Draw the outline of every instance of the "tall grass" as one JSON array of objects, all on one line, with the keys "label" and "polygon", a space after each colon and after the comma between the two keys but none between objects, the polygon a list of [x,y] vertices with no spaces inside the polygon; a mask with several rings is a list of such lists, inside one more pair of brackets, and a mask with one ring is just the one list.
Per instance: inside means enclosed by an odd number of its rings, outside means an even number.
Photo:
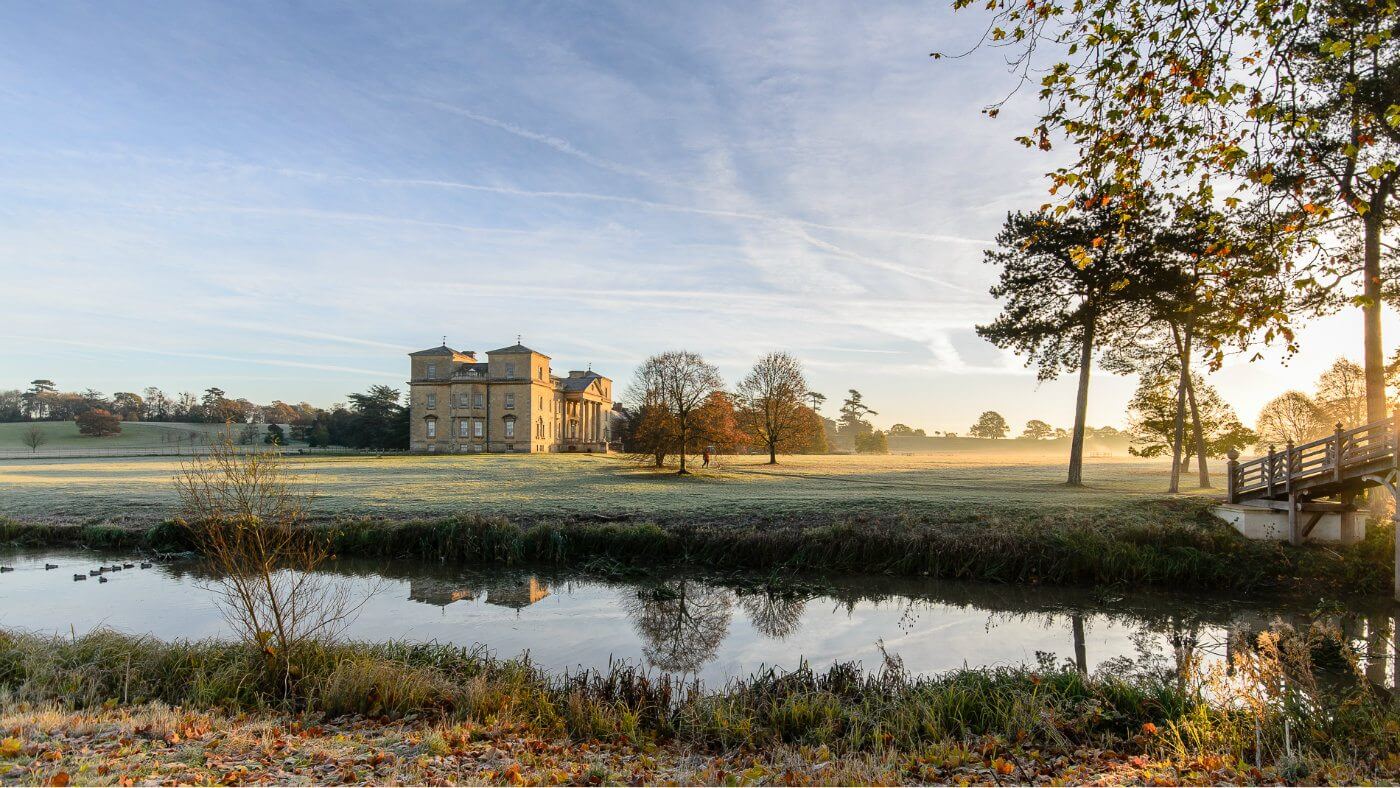
[{"label": "tall grass", "polygon": [[[1355,593],[1385,593],[1390,581],[1392,528],[1389,523],[1371,524],[1365,543],[1347,548],[1308,546],[1303,548],[1246,540],[1208,513],[1203,502],[1181,500],[1127,504],[1112,512],[1100,509],[1018,517],[994,517],[972,522],[936,520],[906,515],[838,519],[806,525],[783,522],[726,526],[642,521],[586,522],[567,520],[515,522],[503,518],[468,515],[420,520],[343,519],[316,523],[339,555],[425,559],[466,564],[544,563],[630,567],[676,564],[722,569],[866,572],[999,582],[1092,585],[1204,586],[1219,589],[1249,590],[1276,587]],[[20,523],[0,518],[0,542],[34,545],[67,543],[92,547],[165,550],[190,549],[180,528],[168,521],[147,530],[99,526],[76,527]]]},{"label": "tall grass", "polygon": [[825,746],[835,754],[924,752],[936,745],[976,742],[1070,752],[1083,747],[1164,754],[1187,759],[1213,755],[1254,762],[1257,729],[1260,763],[1278,764],[1287,757],[1374,765],[1393,753],[1400,711],[1393,699],[1362,681],[1319,682],[1308,656],[1321,642],[1312,634],[1288,631],[1262,634],[1253,648],[1240,649],[1229,671],[1192,664],[1167,669],[1118,665],[1089,676],[1058,665],[958,670],[928,677],[910,676],[894,661],[871,673],[843,663],[820,671],[805,665],[792,672],[768,671],[710,691],[694,683],[620,664],[600,672],[552,676],[521,660],[496,660],[480,650],[406,643],[328,645],[301,655],[299,693],[294,699],[263,691],[254,654],[239,645],[218,641],[170,642],[100,631],[73,640],[0,631],[0,686],[9,702],[58,703],[75,708],[152,701],[187,707],[316,712],[397,717],[413,714],[483,723],[527,726],[540,734],[641,744],[679,742],[707,752],[786,745]]},{"label": "tall grass", "polygon": [[1305,585],[1311,589],[1384,592],[1389,581],[1389,525],[1372,528],[1364,544],[1343,549],[1309,547],[1301,549],[1247,540],[1207,513],[1203,504],[1181,501],[1130,505],[1113,514],[1098,509],[1079,514],[998,519],[973,523],[933,521],[910,516],[847,519],[807,526],[785,523],[735,527],[635,522],[584,523],[561,521],[518,524],[503,519],[469,516],[413,521],[349,520],[323,526],[334,530],[337,553],[469,563],[556,563],[615,562],[634,566],[667,562],[722,569],[865,572],[1000,582],[1081,585],[1121,584],[1172,586],[1187,584],[1239,590]]}]

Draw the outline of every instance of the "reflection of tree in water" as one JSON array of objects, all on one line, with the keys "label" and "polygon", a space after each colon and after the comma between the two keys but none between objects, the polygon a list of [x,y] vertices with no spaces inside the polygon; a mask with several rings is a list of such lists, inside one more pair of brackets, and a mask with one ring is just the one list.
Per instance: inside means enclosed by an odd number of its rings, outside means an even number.
[{"label": "reflection of tree in water", "polygon": [[734,598],[730,591],[691,580],[675,580],[639,590],[624,601],[624,606],[643,642],[643,653],[649,663],[660,670],[680,673],[695,672],[714,658],[728,631]]},{"label": "reflection of tree in water", "polygon": [[747,595],[740,598],[740,605],[751,621],[756,631],[768,638],[784,640],[798,630],[807,600],[798,596],[763,592]]}]

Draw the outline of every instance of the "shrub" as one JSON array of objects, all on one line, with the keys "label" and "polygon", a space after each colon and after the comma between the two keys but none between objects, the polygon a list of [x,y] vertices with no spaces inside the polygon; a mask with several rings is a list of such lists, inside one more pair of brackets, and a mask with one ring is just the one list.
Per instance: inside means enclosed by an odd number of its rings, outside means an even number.
[{"label": "shrub", "polygon": [[91,409],[75,417],[80,434],[91,437],[105,437],[121,433],[120,418],[104,409]]}]

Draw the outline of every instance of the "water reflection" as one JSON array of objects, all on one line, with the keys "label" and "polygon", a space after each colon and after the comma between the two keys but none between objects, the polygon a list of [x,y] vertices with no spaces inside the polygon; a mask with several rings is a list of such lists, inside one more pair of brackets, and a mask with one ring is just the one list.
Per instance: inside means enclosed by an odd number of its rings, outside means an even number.
[{"label": "water reflection", "polygon": [[1087,650],[1085,638],[1084,615],[1075,613],[1070,616],[1076,667],[1081,674],[1087,675],[1088,671],[1087,662]]},{"label": "water reflection", "polygon": [[[1025,664],[1048,655],[1087,674],[1111,661],[1151,654],[1167,669],[1225,657],[1250,636],[1281,621],[1303,631],[1318,622],[1337,627],[1363,660],[1365,677],[1376,685],[1396,685],[1396,610],[1382,599],[1352,600],[1322,610],[1315,599],[1136,593],[1113,596],[1084,590],[985,585],[894,577],[827,577],[801,582],[732,576],[661,575],[635,581],[619,581],[548,569],[471,569],[413,562],[340,560],[328,569],[357,589],[379,584],[385,589],[366,606],[347,634],[358,639],[403,639],[487,645],[505,657],[528,651],[535,661],[552,670],[606,666],[609,660],[624,659],[664,671],[694,674],[709,682],[746,674],[765,666],[795,667],[800,658],[820,667],[839,660],[879,665],[882,647],[919,673],[970,665]],[[114,574],[107,584],[72,582],[73,574],[131,556],[74,552],[7,553],[3,561],[18,570],[0,577],[0,625],[68,634],[105,626],[167,638],[225,636],[227,631],[201,584],[210,578],[198,562],[175,562]]]},{"label": "water reflection", "polygon": [[625,597],[622,604],[643,642],[643,653],[648,663],[659,670],[678,673],[695,673],[714,658],[728,633],[735,597],[729,590],[692,579],[680,579],[638,589]]},{"label": "water reflection", "polygon": [[799,627],[807,602],[804,598],[791,594],[764,591],[747,595],[741,598],[740,605],[747,615],[754,628],[764,636],[777,640],[784,640],[795,633]]}]

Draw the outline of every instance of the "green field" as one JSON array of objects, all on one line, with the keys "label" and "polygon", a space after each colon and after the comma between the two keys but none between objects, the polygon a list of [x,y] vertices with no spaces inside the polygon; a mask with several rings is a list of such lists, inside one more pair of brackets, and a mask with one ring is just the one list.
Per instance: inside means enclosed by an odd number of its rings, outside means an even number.
[{"label": "green field", "polygon": [[[11,451],[30,451],[22,437],[33,428],[39,428],[47,440],[38,449],[38,453],[55,450],[94,449],[106,450],[171,448],[177,445],[203,445],[228,429],[224,424],[149,422],[123,422],[121,434],[97,438],[81,435],[74,421],[0,423],[0,449],[8,456]],[[255,424],[259,442],[265,433],[266,425]],[[235,425],[235,431],[241,430],[244,425]]]},{"label": "green field", "polygon": [[[463,513],[496,514],[525,519],[593,517],[721,522],[726,520],[771,521],[831,514],[938,513],[941,519],[974,518],[989,511],[1015,511],[1029,517],[1069,508],[1106,508],[1131,500],[1164,498],[1166,467],[1164,463],[1124,460],[1092,462],[1086,466],[1087,489],[1064,488],[1062,464],[1011,457],[925,454],[909,456],[793,456],[772,467],[756,456],[718,458],[718,467],[681,478],[617,456],[571,455],[525,456],[504,455],[288,457],[287,468],[314,498],[313,511],[323,515],[353,514],[399,518]],[[19,519],[74,522],[146,520],[168,517],[177,507],[171,480],[182,464],[178,458],[0,460],[0,514]]]}]

